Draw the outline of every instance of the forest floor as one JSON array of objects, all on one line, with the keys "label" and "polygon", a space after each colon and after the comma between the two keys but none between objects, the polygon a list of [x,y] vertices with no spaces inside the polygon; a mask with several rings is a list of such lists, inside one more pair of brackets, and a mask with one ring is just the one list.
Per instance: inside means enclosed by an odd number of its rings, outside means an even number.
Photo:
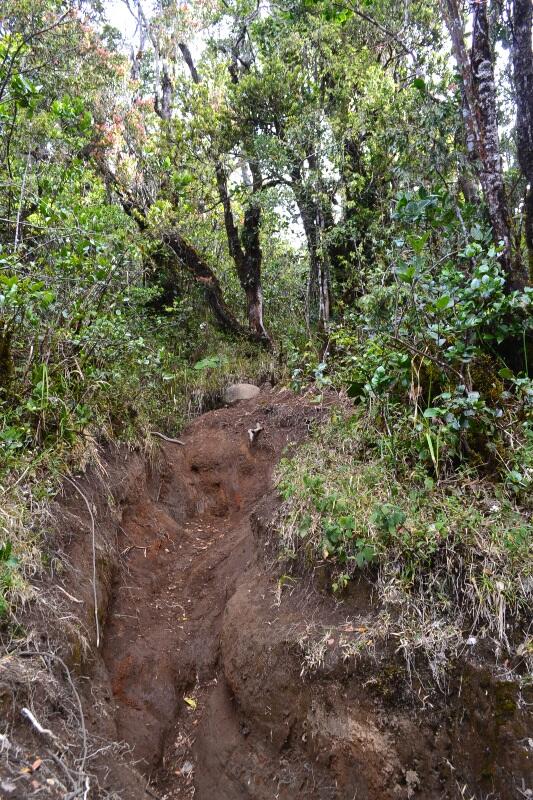
[{"label": "forest floor", "polygon": [[[519,711],[515,687],[497,677],[485,664],[460,663],[446,698],[434,692],[424,671],[409,676],[395,646],[377,645],[372,626],[377,616],[370,583],[361,578],[339,601],[325,590],[319,572],[312,577],[281,577],[275,563],[270,524],[279,505],[271,475],[280,458],[304,440],[312,424],[328,415],[328,404],[268,387],[256,399],[206,413],[187,426],[179,443],[163,442],[155,462],[132,452],[109,459],[99,477],[90,470],[66,491],[56,510],[63,544],[62,609],[59,635],[65,669],[77,687],[86,744],[70,761],[71,794],[52,791],[59,786],[52,744],[13,715],[11,754],[17,755],[17,770],[6,754],[0,763],[1,797],[18,798],[36,796],[85,797],[80,775],[89,776],[94,797],[173,800],[308,800],[388,800],[498,797],[530,797],[531,751],[527,737],[527,717]],[[29,676],[27,655],[11,662],[10,707],[29,706],[54,732],[55,742],[73,740],[66,681],[51,669],[56,689],[37,689],[43,678],[19,676],[22,663]],[[94,630],[91,532],[87,509],[95,526],[98,634]],[[263,430],[253,443],[247,432],[259,424]],[[44,762],[35,769],[19,770],[36,758]],[[105,743],[126,742],[126,753]],[[45,646],[34,634],[35,655]],[[45,623],[32,612],[35,631]]]}]

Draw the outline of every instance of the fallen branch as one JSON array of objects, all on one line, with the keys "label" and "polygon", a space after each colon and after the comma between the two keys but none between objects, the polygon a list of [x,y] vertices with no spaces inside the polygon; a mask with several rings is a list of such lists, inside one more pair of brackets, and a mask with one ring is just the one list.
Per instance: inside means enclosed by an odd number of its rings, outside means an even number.
[{"label": "fallen branch", "polygon": [[31,711],[26,707],[21,708],[21,714],[28,719],[33,726],[39,734],[49,736],[57,745],[58,741],[57,738],[53,732],[49,728],[44,728]]},{"label": "fallen branch", "polygon": [[256,424],[255,428],[251,429],[248,429],[248,436],[250,440],[250,443],[253,444],[255,440],[259,437],[260,433],[264,430],[258,421]]},{"label": "fallen branch", "polygon": [[138,549],[144,551],[144,556],[146,559],[147,546],[129,545],[131,546],[126,547],[120,554],[122,556],[126,555],[129,552],[134,549]]},{"label": "fallen branch", "polygon": [[83,604],[83,600],[78,599],[68,592],[62,587],[58,585],[57,584],[56,588],[72,601],[78,604]]},{"label": "fallen branch", "polygon": [[168,442],[177,444],[181,445],[185,445],[185,442],[181,440],[169,437],[159,432],[155,431],[150,431],[151,435],[156,436]]}]

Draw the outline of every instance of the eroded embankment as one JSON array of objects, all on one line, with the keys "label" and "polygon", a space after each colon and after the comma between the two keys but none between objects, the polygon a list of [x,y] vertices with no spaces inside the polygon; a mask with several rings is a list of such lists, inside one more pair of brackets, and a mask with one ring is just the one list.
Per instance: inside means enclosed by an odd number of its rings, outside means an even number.
[{"label": "eroded embankment", "polygon": [[[94,796],[130,799],[153,797],[204,800],[353,800],[376,800],[529,797],[532,758],[525,716],[516,685],[497,680],[486,667],[462,664],[450,672],[451,695],[446,699],[426,690],[431,680],[421,672],[408,680],[404,664],[392,648],[372,648],[373,607],[370,587],[363,581],[339,604],[304,580],[279,582],[265,565],[264,550],[270,550],[268,524],[277,503],[270,476],[284,449],[303,440],[312,421],[328,412],[286,392],[265,389],[256,400],[208,413],[188,426],[181,444],[164,443],[158,459],[149,466],[139,454],[121,454],[107,463],[104,478],[80,477],[77,484],[91,505],[96,526],[97,605],[102,639],[96,648],[93,602],[91,524],[79,491],[68,492],[61,507],[65,555],[70,563],[62,585],[77,600],[66,614],[62,653],[77,680],[89,736],[89,759],[86,770],[99,776]],[[131,749],[126,755],[107,748],[107,741],[125,741]],[[264,429],[252,444],[247,432],[258,424]],[[61,735],[61,713],[55,713],[56,732]]]},{"label": "eroded embankment", "polygon": [[[102,655],[110,677],[115,704],[118,735],[134,747],[134,756],[150,775],[159,769],[159,781],[169,775],[192,778],[192,770],[182,767],[192,757],[188,750],[206,695],[220,677],[220,643],[223,613],[230,597],[253,563],[253,541],[250,530],[250,511],[269,485],[271,472],[285,447],[301,439],[318,410],[298,403],[287,394],[267,393],[259,401],[208,413],[189,426],[183,438],[184,445],[166,444],[164,466],[155,485],[148,487],[125,509],[118,538],[123,564],[114,581]],[[263,430],[257,440],[251,443],[247,431],[259,423]]]}]

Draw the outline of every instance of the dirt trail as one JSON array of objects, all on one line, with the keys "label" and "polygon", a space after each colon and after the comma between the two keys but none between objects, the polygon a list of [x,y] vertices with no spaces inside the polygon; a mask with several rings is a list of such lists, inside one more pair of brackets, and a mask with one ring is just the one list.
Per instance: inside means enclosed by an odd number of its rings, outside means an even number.
[{"label": "dirt trail", "polygon": [[[124,800],[157,797],[163,800],[328,800],[438,800],[492,796],[501,800],[523,796],[531,775],[527,714],[520,711],[516,687],[494,677],[483,665],[457,664],[456,691],[445,697],[426,693],[431,680],[419,664],[414,685],[395,644],[358,648],[359,632],[374,629],[376,609],[364,575],[340,604],[329,593],[317,591],[316,581],[297,580],[280,598],[275,575],[266,568],[263,551],[271,546],[268,524],[278,503],[270,477],[283,452],[304,440],[313,421],[328,411],[288,392],[267,389],[252,401],[210,412],[194,421],[183,434],[183,445],[165,443],[158,468],[140,467],[136,484],[131,477],[121,499],[121,523],[114,551],[121,565],[113,567],[102,653],[106,686],[111,687],[114,736],[130,745],[137,768],[150,782],[146,791],[116,789]],[[264,429],[253,444],[247,432],[258,424]]]},{"label": "dirt trail", "polygon": [[[101,787],[96,798],[183,800],[406,800],[449,800],[492,797],[504,800],[528,797],[532,771],[527,706],[533,699],[520,696],[516,685],[500,678],[487,665],[464,662],[449,665],[449,695],[431,691],[432,679],[422,662],[408,671],[395,642],[380,641],[371,585],[363,574],[341,601],[318,589],[318,575],[297,578],[280,592],[277,572],[267,567],[272,545],[269,523],[279,502],[270,477],[283,452],[302,442],[314,420],[326,416],[328,409],[282,390],[264,389],[256,399],[207,413],[190,424],[182,436],[184,445],[165,443],[151,464],[140,453],[121,453],[107,460],[106,480],[98,482],[93,473],[78,477],[94,506],[98,523],[97,590],[103,633],[101,649],[95,643],[90,537],[80,524],[88,513],[77,492],[65,495],[62,511],[67,555],[73,569],[64,587],[84,601],[71,610],[86,617],[79,620],[91,643],[87,653],[69,660],[80,676],[87,724],[95,742],[122,741],[128,743],[136,771],[117,753],[92,762]],[[247,432],[258,424],[264,429],[252,444]]]},{"label": "dirt trail", "polygon": [[[222,614],[239,581],[249,572],[253,556],[253,539],[250,529],[250,512],[270,485],[271,472],[285,448],[306,435],[311,419],[322,413],[315,407],[297,402],[286,393],[265,391],[258,400],[243,402],[237,407],[212,411],[191,424],[183,436],[184,445],[164,444],[166,464],[157,487],[148,487],[124,512],[119,537],[122,567],[114,582],[103,651],[115,702],[118,738],[131,745],[136,763],[170,797],[189,797],[196,781],[194,739],[211,694],[222,704],[229,702],[219,667]],[[250,443],[247,431],[259,422],[264,429],[255,443]],[[216,795],[197,787],[195,797],[205,800]],[[227,748],[234,731],[218,730],[216,736],[226,737]]]},{"label": "dirt trail", "polygon": [[[205,414],[187,427],[181,444],[165,443],[152,457],[124,448],[103,454],[101,463],[70,480],[53,512],[58,525],[49,537],[61,554],[62,571],[42,589],[46,602],[30,610],[26,624],[36,650],[0,662],[0,713],[10,737],[0,734],[0,796],[19,800],[38,795],[56,800],[85,796],[88,779],[94,800],[378,800],[517,800],[533,797],[533,746],[531,735],[533,688],[510,679],[494,659],[477,660],[468,654],[446,665],[448,693],[438,692],[427,662],[415,655],[407,667],[398,642],[382,637],[371,577],[363,573],[339,599],[319,586],[330,583],[323,564],[311,576],[296,572],[281,588],[270,524],[279,502],[270,477],[283,452],[302,442],[314,420],[326,416],[328,409],[282,390],[264,389],[256,399]],[[54,735],[53,744],[36,731],[19,712],[28,706]],[[250,442],[247,431],[259,424],[263,429],[257,441]],[[49,607],[58,609],[51,632]],[[95,609],[103,638],[96,636]],[[61,789],[66,779],[73,792]]]}]

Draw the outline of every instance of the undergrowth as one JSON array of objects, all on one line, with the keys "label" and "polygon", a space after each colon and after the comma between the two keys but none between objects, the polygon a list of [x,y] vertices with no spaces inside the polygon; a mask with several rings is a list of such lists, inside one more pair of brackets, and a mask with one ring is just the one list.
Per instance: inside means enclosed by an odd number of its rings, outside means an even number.
[{"label": "undergrowth", "polygon": [[[64,476],[96,460],[101,446],[124,444],[150,451],[153,445],[153,431],[175,436],[191,418],[218,405],[225,387],[233,382],[249,381],[258,383],[273,377],[278,367],[273,355],[248,343],[231,341],[217,332],[206,322],[197,322],[198,334],[179,349],[167,347],[146,326],[143,339],[115,361],[107,340],[101,358],[95,352],[82,374],[69,375],[64,363],[56,364],[52,359],[44,383],[42,378],[35,384],[19,385],[16,402],[5,402],[0,425],[0,622],[16,622],[17,610],[33,596],[32,579],[47,566],[42,539],[43,514],[59,488]],[[79,403],[73,402],[76,395],[90,405],[82,417]]]},{"label": "undergrowth", "polygon": [[340,595],[352,578],[364,575],[375,588],[376,606],[381,609],[382,635],[395,635],[410,654],[421,647],[433,664],[478,636],[490,636],[501,650],[529,661],[533,653],[533,641],[527,629],[533,593],[531,517],[513,492],[481,475],[466,465],[446,478],[431,477],[424,464],[414,459],[396,421],[396,447],[403,447],[402,457],[392,456],[389,443],[368,414],[360,412],[346,416],[337,414],[308,444],[299,450],[297,458],[281,461],[276,478],[283,501],[277,521],[282,558],[297,570],[313,570],[319,565],[328,566],[333,591]]},{"label": "undergrowth", "polygon": [[[406,206],[400,197],[396,210],[398,238],[392,243],[386,272],[370,283],[354,308],[321,339],[289,354],[294,390],[312,382],[319,394],[332,388],[342,392],[353,411],[330,422],[294,459],[281,462],[277,482],[284,501],[277,520],[282,558],[305,570],[327,565],[333,591],[340,595],[354,577],[366,577],[374,587],[382,636],[395,636],[408,657],[421,647],[435,668],[467,643],[490,637],[497,652],[514,655],[516,663],[533,663],[533,641],[528,626],[533,590],[531,500],[533,481],[533,385],[531,377],[531,290],[509,291],[498,262],[498,250],[480,233],[440,260],[432,253],[431,238],[441,220],[427,213],[427,198],[412,196],[407,204],[416,219],[402,220]],[[438,211],[446,200],[435,196],[433,205]]]}]

